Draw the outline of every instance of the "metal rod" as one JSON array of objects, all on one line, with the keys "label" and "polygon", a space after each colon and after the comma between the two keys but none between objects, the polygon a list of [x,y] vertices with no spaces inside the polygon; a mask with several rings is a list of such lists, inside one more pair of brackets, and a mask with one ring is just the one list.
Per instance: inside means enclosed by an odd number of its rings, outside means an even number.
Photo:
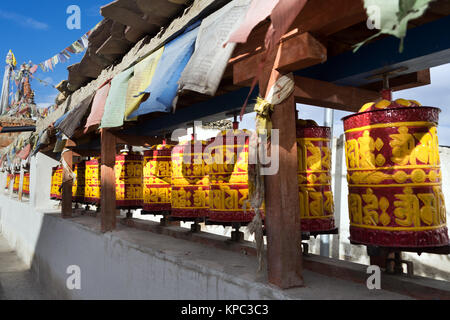
[{"label": "metal rod", "polygon": [[21,132],[34,132],[36,131],[36,127],[34,126],[19,126],[15,127],[0,127],[1,129],[0,133],[4,133]]},{"label": "metal rod", "polygon": [[[332,128],[331,129],[331,149],[333,148],[332,143],[333,145],[333,130],[334,114],[334,110],[332,109],[326,108],[324,112],[324,126]],[[327,233],[326,235],[320,235],[320,255],[322,256],[329,257],[330,255],[330,237]]]}]

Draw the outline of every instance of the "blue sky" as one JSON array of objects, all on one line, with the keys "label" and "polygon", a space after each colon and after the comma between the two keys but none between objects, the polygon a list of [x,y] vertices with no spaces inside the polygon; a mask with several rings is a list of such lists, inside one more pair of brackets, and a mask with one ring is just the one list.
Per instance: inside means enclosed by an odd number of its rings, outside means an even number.
[{"label": "blue sky", "polygon": [[[31,0],[22,0],[19,7],[17,1],[2,1],[0,7],[0,28],[2,32],[2,40],[0,44],[0,58],[3,62],[9,49],[15,54],[18,64],[29,61],[38,64],[54,56],[75,41],[101,21],[100,7],[112,1],[108,0],[45,0],[41,1]],[[71,59],[65,63],[56,65],[54,72],[43,72],[39,69],[35,76],[55,85],[68,77],[67,67],[81,60],[83,53],[76,55],[72,55]],[[44,86],[34,79],[31,86],[35,91],[36,102],[40,106],[47,106],[52,104],[58,91],[50,86]],[[81,29],[69,30],[65,24],[69,16],[66,12],[69,5],[78,5],[81,10]]]},{"label": "blue sky", "polygon": [[[22,0],[19,7],[16,1],[2,1],[0,7],[0,28],[2,32],[2,40],[0,44],[0,61],[4,61],[8,50],[12,49],[19,63],[31,61],[38,64],[60,52],[96,25],[102,18],[99,11],[101,6],[111,2],[111,0],[68,0],[50,1]],[[432,85],[396,92],[394,98],[403,98],[419,100],[423,105],[439,106],[442,110],[438,132],[441,145],[450,146],[450,86],[449,82],[450,64],[431,69]],[[57,65],[53,72],[46,72],[38,71],[35,76],[56,86],[61,80],[68,79],[67,67],[80,61],[83,54],[72,55],[72,57],[67,63]],[[39,106],[44,107],[51,105],[58,91],[50,86],[43,86],[37,81],[33,81],[32,86],[35,91],[36,101]],[[67,8],[74,4],[81,8],[81,30],[69,30],[66,26],[66,22],[69,16],[66,12]],[[323,112],[321,108],[302,105],[297,105],[301,117],[316,120],[319,124],[323,124]],[[334,132],[335,136],[340,135],[343,131],[341,118],[348,113],[336,111]],[[254,114],[245,115],[241,128],[254,129]]]}]

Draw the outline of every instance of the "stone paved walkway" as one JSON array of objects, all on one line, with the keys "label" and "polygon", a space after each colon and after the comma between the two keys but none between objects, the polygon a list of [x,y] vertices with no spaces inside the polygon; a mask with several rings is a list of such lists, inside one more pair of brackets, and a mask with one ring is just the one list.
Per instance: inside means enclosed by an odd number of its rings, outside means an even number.
[{"label": "stone paved walkway", "polygon": [[34,279],[29,269],[19,258],[14,250],[10,248],[7,242],[0,233],[0,300],[47,300],[48,298],[43,290],[39,286],[39,284]]}]

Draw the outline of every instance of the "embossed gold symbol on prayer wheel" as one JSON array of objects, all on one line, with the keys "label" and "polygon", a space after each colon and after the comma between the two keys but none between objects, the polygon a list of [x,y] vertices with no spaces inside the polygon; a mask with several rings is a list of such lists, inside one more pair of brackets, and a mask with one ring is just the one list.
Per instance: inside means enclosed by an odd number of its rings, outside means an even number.
[{"label": "embossed gold symbol on prayer wheel", "polygon": [[16,173],[15,172],[14,177],[13,192],[17,193],[19,191],[20,179],[20,173]]},{"label": "embossed gold symbol on prayer wheel", "polygon": [[25,174],[24,172],[23,184],[23,188],[22,193],[25,195],[29,195],[30,193],[30,173],[26,172]]},{"label": "embossed gold symbol on prayer wheel", "polygon": [[51,199],[57,200],[61,200],[61,190],[60,188],[62,184],[63,173],[63,169],[62,166],[59,166],[52,168],[51,193],[50,195]]},{"label": "embossed gold symbol on prayer wheel", "polygon": [[85,200],[85,183],[86,165],[86,161],[82,161],[74,165],[73,174],[74,172],[75,177],[73,181],[72,192],[72,201],[74,202],[83,203]]},{"label": "embossed gold symbol on prayer wheel", "polygon": [[94,158],[89,161],[86,161],[85,185],[85,203],[91,204],[100,205],[101,195],[101,164],[99,158]]},{"label": "embossed gold symbol on prayer wheel", "polygon": [[226,223],[247,223],[251,222],[255,214],[248,202],[249,191],[248,180],[248,161],[250,132],[246,130],[230,130],[223,130],[215,139],[214,143],[208,146],[205,151],[206,156],[210,165],[209,176],[210,184],[209,199],[210,207],[208,220],[213,222]]},{"label": "embossed gold symbol on prayer wheel", "polygon": [[115,167],[116,189],[116,207],[122,209],[136,209],[142,207],[143,199],[143,190],[142,186],[143,182],[143,157],[142,155],[129,152],[125,152],[116,156]]},{"label": "embossed gold symbol on prayer wheel", "polygon": [[335,230],[334,209],[334,204],[331,186],[331,129],[328,127],[321,127],[304,120],[298,120],[296,130],[297,134],[298,170],[299,197],[301,220],[301,228],[302,232],[324,232]]},{"label": "embossed gold symbol on prayer wheel", "polygon": [[161,144],[154,146],[149,150],[144,153],[143,186],[143,213],[153,213],[170,214],[171,208],[171,193],[172,171],[172,151],[175,146],[168,144]]},{"label": "embossed gold symbol on prayer wheel", "polygon": [[182,142],[173,149],[172,166],[171,209],[171,216],[176,218],[185,219],[201,219],[207,217],[209,213],[209,185],[208,172],[209,168],[202,156],[206,146],[206,141],[190,140],[192,141]]},{"label": "embossed gold symbol on prayer wheel", "polygon": [[343,118],[346,138],[346,158],[348,174],[349,193],[348,200],[350,220],[350,238],[353,243],[381,246],[419,248],[444,246],[449,244],[446,223],[446,213],[441,184],[442,175],[439,156],[437,130],[438,118],[440,109],[432,107],[421,107],[419,102],[400,99],[393,102],[386,100],[367,104],[356,114]]}]

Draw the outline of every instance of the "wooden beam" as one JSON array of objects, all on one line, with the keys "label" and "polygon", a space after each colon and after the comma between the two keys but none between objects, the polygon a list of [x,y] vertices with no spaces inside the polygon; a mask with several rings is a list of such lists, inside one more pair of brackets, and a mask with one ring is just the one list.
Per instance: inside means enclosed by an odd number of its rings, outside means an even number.
[{"label": "wooden beam", "polygon": [[[327,57],[327,51],[325,47],[309,33],[296,34],[281,41],[279,47],[279,54],[277,60],[274,65],[274,69],[284,73],[288,73],[296,70],[305,68],[326,61]],[[265,51],[262,51],[257,54],[236,62],[233,66],[233,84],[238,85],[247,86],[251,84],[252,80],[257,74],[258,67],[264,55],[266,55]]]},{"label": "wooden beam", "polygon": [[[389,79],[389,83],[390,87],[393,91],[399,91],[413,88],[431,84],[430,69],[427,69],[395,77]],[[373,83],[365,85],[360,88],[362,88],[374,91],[380,91],[383,87],[383,81],[378,81]]]},{"label": "wooden beam", "polygon": [[123,134],[119,133],[114,133],[114,134],[116,138],[116,143],[119,144],[124,144],[132,146],[141,146],[150,147],[154,145],[161,144],[163,141],[163,137],[146,136],[130,135]]},{"label": "wooden beam", "polygon": [[113,231],[116,227],[116,198],[115,175],[114,169],[116,152],[116,140],[114,135],[107,129],[102,129],[101,136],[101,232],[108,232]]},{"label": "wooden beam", "polygon": [[[72,218],[72,191],[73,181],[69,175],[69,172],[63,168],[63,181],[67,181],[62,184],[62,191],[61,189],[62,195],[62,218]],[[62,154],[63,158],[69,167],[72,168],[73,160],[73,155],[72,151],[67,151]]]},{"label": "wooden beam", "polygon": [[330,108],[353,112],[357,112],[365,103],[374,101],[380,98],[379,92],[353,87],[336,85],[332,83],[308,78],[295,76],[295,89],[294,94],[296,103],[306,104],[310,105]]},{"label": "wooden beam", "polygon": [[74,156],[85,157],[94,157],[101,156],[101,150],[91,150],[75,149],[71,149],[73,153]]},{"label": "wooden beam", "polygon": [[160,27],[147,21],[143,19],[143,13],[139,14],[127,8],[121,7],[116,3],[118,2],[114,2],[100,8],[101,14],[105,17],[136,29],[150,33],[157,32]]},{"label": "wooden beam", "polygon": [[[301,33],[308,32],[319,38],[324,37],[345,29],[355,24],[365,21],[367,16],[361,0],[334,0],[331,6],[329,0],[316,0],[308,2],[293,23],[287,35],[293,32]],[[231,63],[235,62],[260,52],[264,46],[264,41],[267,30],[269,26],[270,22],[266,21],[257,26],[251,33],[247,42],[243,44],[238,44],[230,60]]]},{"label": "wooden beam", "polygon": [[324,36],[328,36],[356,24],[364,21],[367,19],[367,15],[363,5],[363,1],[359,0],[333,0],[330,4],[330,0],[315,0],[313,1],[308,1],[301,12],[293,22],[292,26],[304,32],[307,31],[312,32],[316,35]]},{"label": "wooden beam", "polygon": [[295,72],[296,75],[327,81],[343,85],[357,86],[361,86],[372,83],[371,76],[395,69],[403,68],[406,70],[398,74],[399,75],[412,73],[448,63],[450,62],[450,37],[442,36],[442,30],[450,30],[450,15],[432,22],[427,23],[408,30],[408,33],[404,40],[404,47],[403,52],[399,53],[399,39],[391,36],[382,38],[363,46],[356,52],[346,52],[333,57],[329,57],[325,63]]},{"label": "wooden beam", "polygon": [[[297,174],[298,165],[297,160],[297,153],[295,107],[294,95],[292,93],[289,98],[277,106],[272,116],[273,129],[278,130],[279,134],[279,147],[278,162],[279,169],[276,174],[265,176],[265,223],[267,238],[267,256],[268,278],[269,282],[284,289],[303,285],[302,268],[301,229]],[[279,57],[274,55],[269,61],[269,67],[265,69],[259,83],[261,95],[266,96],[271,87],[281,75],[273,66]],[[272,164],[275,160],[277,155],[272,155]]]}]

